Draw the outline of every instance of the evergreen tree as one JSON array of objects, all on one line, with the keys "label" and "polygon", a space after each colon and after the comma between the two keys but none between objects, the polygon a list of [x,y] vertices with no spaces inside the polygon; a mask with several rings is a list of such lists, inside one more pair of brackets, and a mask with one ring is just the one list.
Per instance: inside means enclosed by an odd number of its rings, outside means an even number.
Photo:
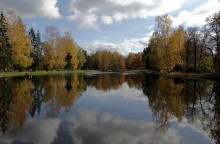
[{"label": "evergreen tree", "polygon": [[73,67],[71,61],[72,61],[72,57],[70,53],[67,53],[66,58],[65,56],[65,60],[66,64],[64,68],[69,70],[73,69]]},{"label": "evergreen tree", "polygon": [[35,32],[33,28],[31,28],[29,32],[29,33],[31,44],[33,48],[33,52],[31,53],[31,57],[32,57],[34,62],[32,63],[31,68],[35,70],[43,69],[43,52],[41,38],[40,33],[38,30],[37,35]]},{"label": "evergreen tree", "polygon": [[4,15],[1,11],[0,20],[0,71],[6,71],[11,70],[12,66],[12,49],[10,44],[9,39],[7,32],[8,32],[7,27],[7,23]]}]

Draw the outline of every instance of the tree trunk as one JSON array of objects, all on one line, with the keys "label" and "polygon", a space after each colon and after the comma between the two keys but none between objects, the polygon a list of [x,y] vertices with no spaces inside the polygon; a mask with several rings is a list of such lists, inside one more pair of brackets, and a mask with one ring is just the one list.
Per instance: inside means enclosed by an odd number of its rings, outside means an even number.
[{"label": "tree trunk", "polygon": [[194,37],[194,72],[196,72],[196,64],[197,60],[196,51],[197,47],[196,46],[196,41]]}]

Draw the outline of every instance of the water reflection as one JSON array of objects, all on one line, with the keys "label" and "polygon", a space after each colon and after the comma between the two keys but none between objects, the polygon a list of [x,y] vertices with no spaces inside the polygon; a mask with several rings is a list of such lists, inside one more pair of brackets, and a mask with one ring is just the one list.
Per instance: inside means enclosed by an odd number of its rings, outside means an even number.
[{"label": "water reflection", "polygon": [[[206,80],[169,79],[165,77],[153,76],[142,74],[133,74],[114,73],[110,74],[78,75],[40,76],[9,78],[4,78],[0,79],[0,129],[2,133],[0,136],[0,143],[84,143],[127,143],[125,144],[134,143],[207,143],[220,143],[220,133],[219,129],[220,121],[220,83]],[[105,98],[104,95],[110,95]]]}]

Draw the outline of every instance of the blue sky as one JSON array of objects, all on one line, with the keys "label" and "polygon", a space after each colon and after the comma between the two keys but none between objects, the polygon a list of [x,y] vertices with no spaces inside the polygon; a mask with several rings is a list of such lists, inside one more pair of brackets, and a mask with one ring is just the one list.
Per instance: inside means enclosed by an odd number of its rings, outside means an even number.
[{"label": "blue sky", "polygon": [[34,27],[35,31],[39,29],[43,36],[46,26],[56,26],[62,35],[65,31],[70,31],[75,41],[82,47],[89,52],[106,49],[112,51],[118,51],[125,55],[131,52],[138,52],[143,50],[147,45],[153,30],[154,20],[155,16],[168,13],[173,21],[173,26],[184,25],[185,27],[192,26],[200,26],[204,24],[206,17],[218,11],[220,7],[218,0],[0,0],[0,11],[12,10],[16,11],[23,19],[27,28]]}]

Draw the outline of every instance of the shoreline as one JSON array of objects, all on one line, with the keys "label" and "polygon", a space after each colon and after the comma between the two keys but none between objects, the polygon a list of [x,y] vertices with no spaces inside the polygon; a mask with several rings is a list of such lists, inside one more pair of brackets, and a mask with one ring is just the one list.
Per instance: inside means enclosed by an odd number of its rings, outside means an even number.
[{"label": "shoreline", "polygon": [[100,71],[92,70],[74,70],[70,71],[62,70],[54,70],[52,71],[35,71],[31,72],[27,71],[21,72],[16,71],[14,72],[0,72],[0,78],[9,77],[27,76],[31,76],[44,75],[59,75],[64,74],[79,73],[87,73],[98,72]]},{"label": "shoreline", "polygon": [[[168,77],[173,78],[178,78],[195,79],[204,79],[219,80],[220,78],[220,73],[185,73],[177,72],[165,73],[157,72],[146,70],[126,70],[122,72],[132,72],[136,73],[140,72],[145,73],[149,75],[159,75]],[[46,75],[59,75],[63,74],[86,73],[94,73],[92,72],[106,73],[96,70],[74,70],[70,71],[62,70],[54,70],[52,71],[39,71],[27,72],[29,71],[23,72],[16,72],[18,71],[12,72],[0,72],[0,78],[7,77],[12,77],[25,76],[29,76]]]}]

